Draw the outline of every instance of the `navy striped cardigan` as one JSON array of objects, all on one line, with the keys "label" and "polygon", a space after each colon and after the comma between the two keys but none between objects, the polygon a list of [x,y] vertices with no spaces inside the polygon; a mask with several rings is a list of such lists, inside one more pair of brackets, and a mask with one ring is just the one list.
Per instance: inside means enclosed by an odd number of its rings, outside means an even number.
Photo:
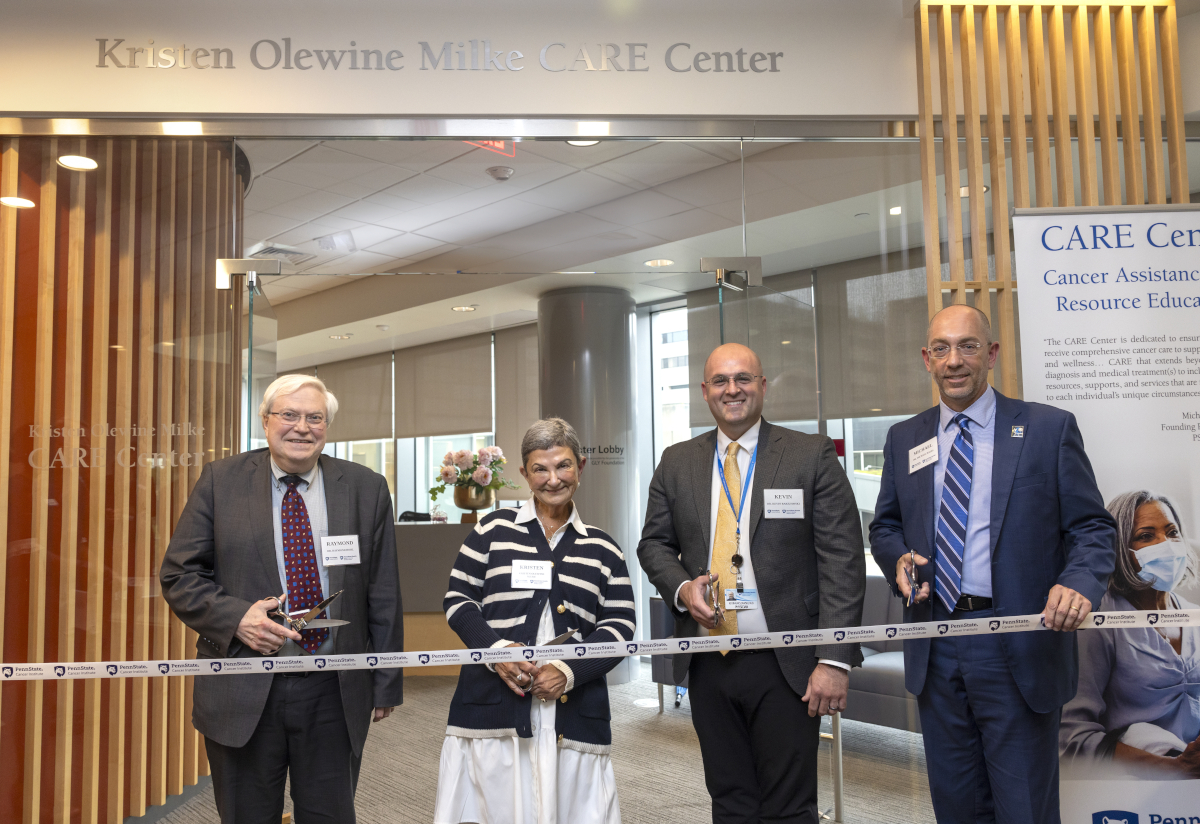
[{"label": "navy striped cardigan", "polygon": [[[606,644],[618,651],[634,637],[635,611],[629,574],[622,551],[611,537],[595,527],[586,526],[586,537],[569,524],[553,552],[537,520],[516,524],[517,509],[501,509],[485,516],[463,544],[455,563],[443,606],[450,626],[469,648],[489,648],[515,642],[533,646],[543,608],[549,600],[556,635],[577,629],[576,643],[563,646],[563,661],[573,673],[574,686],[560,698],[555,723],[560,747],[606,754],[611,746],[610,711],[605,674],[619,663],[620,658],[571,658],[578,644]],[[511,691],[496,674],[480,664],[463,666],[450,709],[448,734],[470,737],[531,737],[531,692],[523,698]],[[550,590],[514,590],[511,586],[512,559],[553,561]]]}]

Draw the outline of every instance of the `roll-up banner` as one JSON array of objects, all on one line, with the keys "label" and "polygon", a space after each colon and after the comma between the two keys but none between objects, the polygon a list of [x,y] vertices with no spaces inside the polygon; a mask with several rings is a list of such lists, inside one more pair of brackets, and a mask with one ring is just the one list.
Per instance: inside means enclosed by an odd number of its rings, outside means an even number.
[{"label": "roll-up banner", "polygon": [[[1097,209],[1017,209],[1013,221],[1019,300],[1024,399],[1064,408],[1076,415],[1104,500],[1118,522],[1118,565],[1099,609],[1105,611],[1187,610],[1200,600],[1196,541],[1200,517],[1200,210],[1183,205]],[[1079,693],[1064,707],[1060,736],[1062,821],[1066,824],[1171,824],[1200,821],[1200,628],[1171,629],[1159,626],[1079,634]]]}]

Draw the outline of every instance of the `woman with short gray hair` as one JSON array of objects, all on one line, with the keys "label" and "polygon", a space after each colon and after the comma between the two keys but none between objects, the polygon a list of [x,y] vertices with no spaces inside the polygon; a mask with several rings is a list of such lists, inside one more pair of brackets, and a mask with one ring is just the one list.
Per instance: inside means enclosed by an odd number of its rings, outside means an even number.
[{"label": "woman with short gray hair", "polygon": [[[620,824],[620,815],[611,760],[610,708],[605,676],[621,659],[605,658],[487,663],[463,666],[452,702],[441,759],[434,824]],[[522,439],[521,471],[533,495],[520,508],[499,510],[484,517],[465,541],[452,571],[444,607],[449,624],[470,649],[569,644],[580,654],[586,645],[605,644],[616,652],[635,635],[635,613],[631,584],[623,553],[610,536],[593,526],[585,525],[573,500],[586,460],[575,429],[560,417],[536,421]]]},{"label": "woman with short gray hair", "polygon": [[[1095,761],[1110,761],[1118,775],[1148,773],[1161,777],[1200,778],[1200,628],[1158,625],[1152,627],[1103,630],[1079,633],[1080,678],[1077,696],[1063,708],[1059,745],[1062,755],[1084,760],[1084,766],[1094,778]],[[1197,556],[1183,536],[1177,510],[1168,498],[1143,489],[1120,494],[1106,505],[1117,524],[1118,549],[1114,571],[1100,605],[1100,612],[1146,611],[1155,612],[1196,608],[1175,591],[1197,580]]]}]

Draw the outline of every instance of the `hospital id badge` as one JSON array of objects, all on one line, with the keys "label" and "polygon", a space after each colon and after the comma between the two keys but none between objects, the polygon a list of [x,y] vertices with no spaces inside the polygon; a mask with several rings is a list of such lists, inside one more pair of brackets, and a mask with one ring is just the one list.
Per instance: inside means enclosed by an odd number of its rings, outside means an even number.
[{"label": "hospital id badge", "polygon": [[359,541],[358,535],[342,535],[340,536],[321,536],[320,541],[322,553],[322,564],[327,567],[345,565],[357,565],[361,563]]},{"label": "hospital id badge", "polygon": [[548,561],[515,560],[512,562],[511,585],[512,590],[547,590],[551,589],[552,575],[551,571],[552,563]]},{"label": "hospital id badge", "polygon": [[725,609],[730,610],[743,610],[754,609],[758,607],[757,588],[745,588],[740,592],[735,588],[725,588]]}]

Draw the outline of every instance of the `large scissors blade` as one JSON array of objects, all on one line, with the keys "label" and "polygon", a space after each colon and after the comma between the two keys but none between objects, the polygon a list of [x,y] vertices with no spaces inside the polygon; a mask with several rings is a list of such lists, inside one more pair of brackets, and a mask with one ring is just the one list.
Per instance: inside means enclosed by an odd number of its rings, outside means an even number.
[{"label": "large scissors blade", "polygon": [[344,589],[335,593],[321,602],[303,615],[291,620],[303,622],[305,627],[312,627],[314,621],[320,613],[324,611],[328,606],[331,603],[341,595]]},{"label": "large scissors blade", "polygon": [[346,625],[351,622],[339,619],[314,619],[305,625],[304,629],[317,629],[328,628]]},{"label": "large scissors blade", "polygon": [[540,646],[548,646],[564,644],[571,640],[578,630],[572,629],[559,635],[543,644]]}]

